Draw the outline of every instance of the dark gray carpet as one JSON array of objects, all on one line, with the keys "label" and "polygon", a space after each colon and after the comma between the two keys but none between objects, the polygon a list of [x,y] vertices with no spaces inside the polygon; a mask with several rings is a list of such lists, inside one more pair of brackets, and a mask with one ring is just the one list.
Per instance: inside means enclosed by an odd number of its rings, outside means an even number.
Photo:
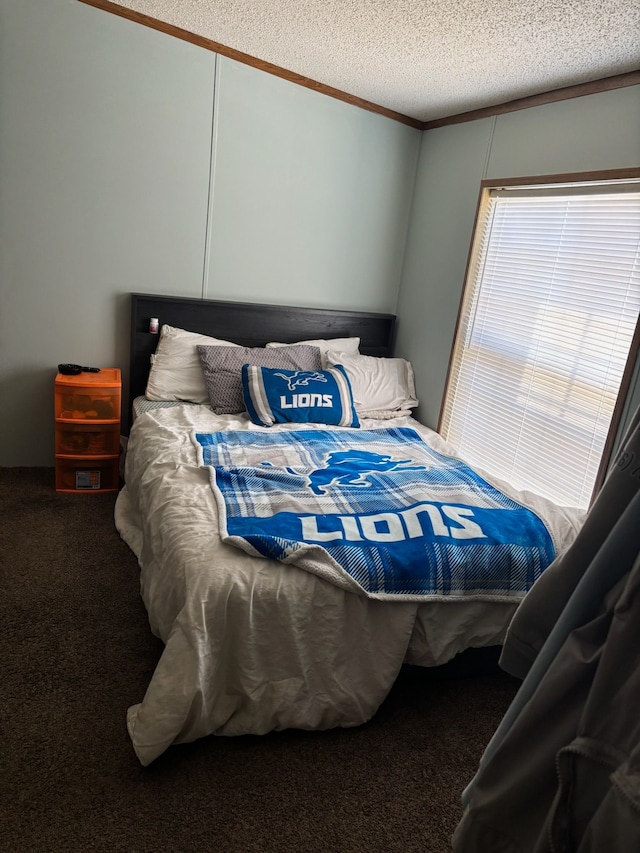
[{"label": "dark gray carpet", "polygon": [[141,699],[160,652],[160,642],[151,635],[139,593],[137,560],[118,536],[113,523],[114,495],[64,495],[55,493],[53,468],[0,468],[0,851],[51,853],[81,851],[267,853],[366,853],[430,853],[450,850],[449,839],[460,817],[460,793],[473,775],[484,748],[516,691],[517,682],[497,670],[494,657],[479,658],[484,674],[469,676],[465,656],[437,671],[405,668],[377,716],[363,727],[314,733],[293,731],[260,737],[212,738],[172,748],[148,768],[142,768],[131,748],[125,725],[126,708]]}]

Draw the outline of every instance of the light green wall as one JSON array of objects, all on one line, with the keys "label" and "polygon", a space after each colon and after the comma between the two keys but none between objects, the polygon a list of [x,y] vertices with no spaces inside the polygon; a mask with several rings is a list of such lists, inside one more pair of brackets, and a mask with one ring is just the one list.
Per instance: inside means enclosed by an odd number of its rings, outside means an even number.
[{"label": "light green wall", "polygon": [[202,286],[210,155],[214,60],[210,53],[70,0],[0,0],[0,393],[2,401],[0,465],[53,466],[53,382],[58,362],[126,367],[129,351],[128,292],[145,291],[200,296]]},{"label": "light green wall", "polygon": [[395,311],[421,134],[416,130],[220,56],[218,61],[211,238],[206,291],[209,298],[241,298],[252,301],[316,306],[388,312]]},{"label": "light green wall", "polygon": [[[640,85],[541,106],[477,121],[444,127],[424,132],[398,309],[399,327],[397,352],[413,361],[420,399],[419,418],[432,428],[437,426],[479,194],[481,180],[633,167],[640,167]],[[640,401],[638,384],[627,409],[632,410]]]},{"label": "light green wall", "polygon": [[0,443],[0,466],[53,465],[53,380],[58,362],[122,367],[125,375],[129,357],[129,293],[138,292],[387,311],[395,311],[421,132],[239,64],[182,41],[71,0],[0,0],[0,391],[3,402]]},{"label": "light green wall", "polygon": [[400,295],[397,308],[398,319],[397,354],[408,358],[414,366],[418,397],[421,401],[419,414],[424,423],[435,428],[448,361],[467,258],[467,249],[474,220],[479,177],[483,174],[493,119],[484,120],[424,133]]}]

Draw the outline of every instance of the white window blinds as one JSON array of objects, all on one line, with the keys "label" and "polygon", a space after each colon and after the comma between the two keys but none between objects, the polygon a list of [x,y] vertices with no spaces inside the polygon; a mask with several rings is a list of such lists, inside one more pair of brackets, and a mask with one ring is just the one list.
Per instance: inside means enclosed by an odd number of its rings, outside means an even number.
[{"label": "white window blinds", "polygon": [[588,507],[640,310],[640,184],[491,191],[481,209],[439,429],[468,462],[523,489],[529,489],[564,505]]}]

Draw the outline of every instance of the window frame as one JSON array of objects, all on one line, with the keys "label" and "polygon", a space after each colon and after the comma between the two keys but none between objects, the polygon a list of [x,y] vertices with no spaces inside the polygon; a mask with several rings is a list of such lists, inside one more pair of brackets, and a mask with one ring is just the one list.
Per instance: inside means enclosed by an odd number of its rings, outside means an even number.
[{"label": "window frame", "polygon": [[[640,180],[640,167],[608,170],[492,179],[482,179],[480,185],[455,327],[441,402],[437,427],[438,433],[442,433],[446,397],[450,386],[456,350],[461,334],[462,317],[468,290],[472,285],[477,262],[480,251],[483,218],[490,200],[490,192],[504,188],[533,188],[544,185],[561,187],[573,184],[595,184],[603,182],[619,182]],[[640,315],[638,316],[619,388],[589,504],[591,506],[605,479],[612,459],[612,455],[621,426],[636,367],[640,368]]]}]

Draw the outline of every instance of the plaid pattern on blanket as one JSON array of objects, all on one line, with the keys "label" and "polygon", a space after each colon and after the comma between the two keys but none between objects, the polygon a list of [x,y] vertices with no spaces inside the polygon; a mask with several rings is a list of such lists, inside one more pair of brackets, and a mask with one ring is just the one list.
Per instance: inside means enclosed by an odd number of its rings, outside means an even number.
[{"label": "plaid pattern on blanket", "polygon": [[465,597],[509,600],[523,596],[554,556],[553,543],[544,523],[537,515],[498,490],[460,460],[436,452],[410,427],[371,429],[313,429],[277,432],[247,431],[193,434],[201,465],[209,466],[212,489],[217,500],[221,538],[252,554],[270,558],[311,571],[348,590],[378,598],[422,600]]}]

